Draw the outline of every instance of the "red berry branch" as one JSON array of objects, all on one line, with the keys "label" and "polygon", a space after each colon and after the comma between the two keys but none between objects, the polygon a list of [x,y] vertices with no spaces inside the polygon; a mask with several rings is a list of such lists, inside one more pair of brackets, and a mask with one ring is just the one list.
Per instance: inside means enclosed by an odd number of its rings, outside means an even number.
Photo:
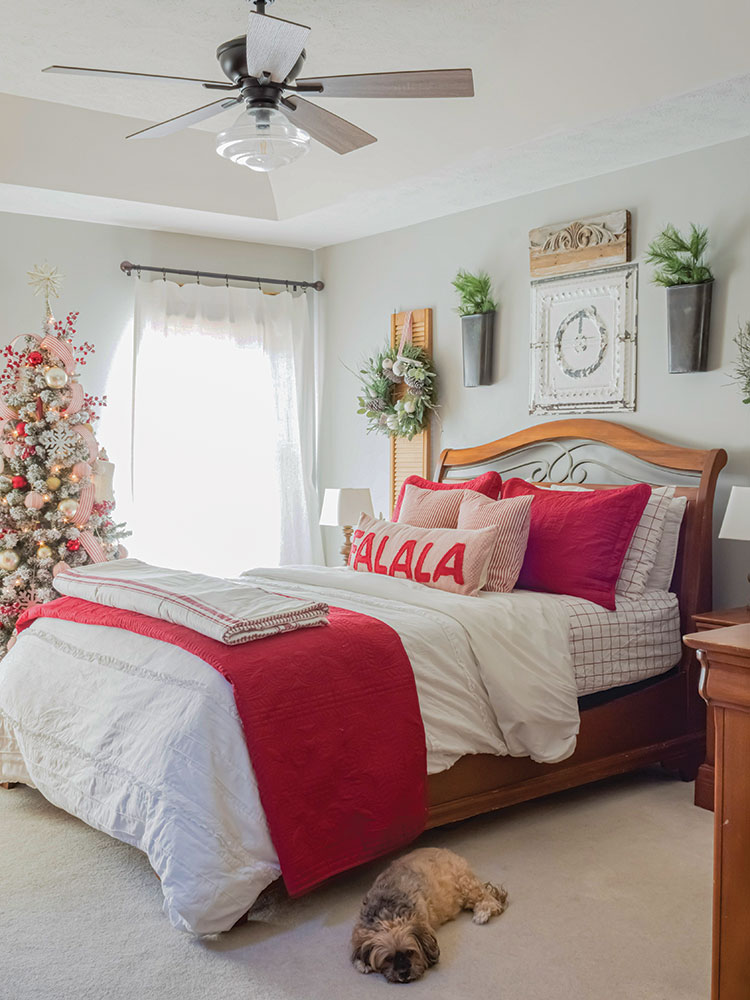
[{"label": "red berry branch", "polygon": [[5,361],[5,365],[3,370],[0,374],[0,390],[5,392],[14,388],[17,380],[23,354],[14,350],[11,345],[7,345],[3,350],[1,356]]},{"label": "red berry branch", "polygon": [[86,393],[84,396],[83,408],[88,411],[92,419],[99,419],[101,414],[96,411],[102,409],[107,406],[107,396],[106,394],[101,397],[91,395]]}]

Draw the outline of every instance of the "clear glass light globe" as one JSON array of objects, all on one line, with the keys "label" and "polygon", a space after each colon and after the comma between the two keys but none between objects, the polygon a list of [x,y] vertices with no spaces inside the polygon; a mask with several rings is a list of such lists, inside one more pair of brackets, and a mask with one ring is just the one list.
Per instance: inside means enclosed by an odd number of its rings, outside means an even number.
[{"label": "clear glass light globe", "polygon": [[261,172],[268,172],[284,166],[303,156],[308,150],[310,142],[309,134],[292,123],[278,109],[252,108],[243,112],[231,127],[218,134],[216,149],[218,154],[250,169]]}]

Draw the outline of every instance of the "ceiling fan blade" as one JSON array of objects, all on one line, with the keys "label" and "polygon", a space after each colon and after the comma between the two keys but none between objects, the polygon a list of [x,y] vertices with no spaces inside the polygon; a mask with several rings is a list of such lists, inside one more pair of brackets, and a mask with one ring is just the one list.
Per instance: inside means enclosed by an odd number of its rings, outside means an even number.
[{"label": "ceiling fan blade", "polygon": [[323,88],[319,95],[325,97],[388,98],[425,98],[470,97],[474,96],[472,69],[449,69],[348,75],[325,77],[313,77],[295,81],[299,85],[319,85]]},{"label": "ceiling fan blade", "polygon": [[307,101],[294,94],[282,99],[282,104],[289,120],[310,134],[310,136],[340,154],[344,154],[378,141],[375,137],[353,124],[329,111]]},{"label": "ceiling fan blade", "polygon": [[131,134],[125,138],[157,138],[171,134],[214,116],[243,102],[241,97],[232,97],[219,100],[141,130]]},{"label": "ceiling fan blade", "polygon": [[219,82],[197,78],[132,72],[67,66],[54,65],[44,68],[41,72],[63,74],[131,79],[146,79],[151,80],[155,79],[216,85],[224,89],[234,89],[234,85],[227,82]]},{"label": "ceiling fan blade", "polygon": [[247,67],[250,76],[258,78],[267,73],[272,81],[281,83],[285,80],[299,58],[311,29],[307,26],[251,11],[246,39]]}]

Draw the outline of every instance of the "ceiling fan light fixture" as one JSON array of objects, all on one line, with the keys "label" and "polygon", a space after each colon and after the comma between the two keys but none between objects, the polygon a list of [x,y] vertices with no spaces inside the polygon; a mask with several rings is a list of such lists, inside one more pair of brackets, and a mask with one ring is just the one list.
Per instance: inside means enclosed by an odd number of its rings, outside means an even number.
[{"label": "ceiling fan light fixture", "polygon": [[289,121],[283,113],[273,108],[256,107],[244,111],[231,127],[217,135],[216,153],[254,171],[266,173],[287,165],[303,156],[309,149],[310,135]]}]

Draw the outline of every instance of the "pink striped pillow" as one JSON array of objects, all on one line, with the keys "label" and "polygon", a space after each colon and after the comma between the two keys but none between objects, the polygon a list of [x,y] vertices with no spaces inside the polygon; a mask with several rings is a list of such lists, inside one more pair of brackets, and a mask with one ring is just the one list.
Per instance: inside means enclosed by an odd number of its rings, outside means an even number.
[{"label": "pink striped pillow", "polygon": [[459,510],[463,498],[471,491],[465,490],[457,490],[435,491],[406,483],[402,499],[397,522],[423,528],[456,528],[458,524]]},{"label": "pink striped pillow", "polygon": [[487,579],[484,589],[493,592],[509,592],[513,589],[518,579],[524,559],[529,533],[532,497],[526,496],[493,501],[480,494],[467,492],[461,504],[458,521],[458,528],[475,530],[495,525],[499,530],[490,560]]},{"label": "pink striped pillow", "polygon": [[409,579],[427,586],[467,596],[475,596],[486,582],[489,562],[498,532],[497,526],[490,526],[480,530],[432,529],[418,528],[407,524],[376,520],[363,513],[354,534],[348,565],[352,570]]}]

